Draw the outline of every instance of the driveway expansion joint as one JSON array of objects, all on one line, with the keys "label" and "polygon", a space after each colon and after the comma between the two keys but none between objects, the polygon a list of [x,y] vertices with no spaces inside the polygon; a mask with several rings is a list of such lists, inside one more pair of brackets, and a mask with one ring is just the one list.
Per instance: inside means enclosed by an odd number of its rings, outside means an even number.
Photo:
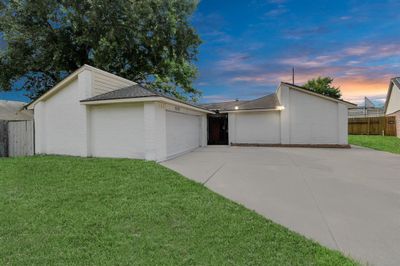
[{"label": "driveway expansion joint", "polygon": [[205,181],[201,184],[206,185],[206,184],[210,179],[211,181],[212,176],[213,178],[215,174],[221,169],[222,169],[222,167],[227,163],[225,162],[223,163],[222,163],[220,167],[218,167]]},{"label": "driveway expansion joint", "polygon": [[288,156],[289,158],[297,168],[299,171],[301,177],[315,204],[322,219],[324,223],[327,228],[329,234],[336,247],[339,251],[343,251],[342,250],[339,245],[327,220],[318,202],[317,198],[312,190],[307,178],[304,174],[301,168],[301,165],[297,164],[297,163],[294,158],[292,158],[289,154]]}]

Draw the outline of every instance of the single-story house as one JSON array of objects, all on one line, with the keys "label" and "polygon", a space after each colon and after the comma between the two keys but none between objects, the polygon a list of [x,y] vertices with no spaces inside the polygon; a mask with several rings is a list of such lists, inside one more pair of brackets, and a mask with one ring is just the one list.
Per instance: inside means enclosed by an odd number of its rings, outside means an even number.
[{"label": "single-story house", "polygon": [[36,153],[105,157],[125,157],[161,161],[209,144],[258,145],[314,145],[347,146],[347,108],[353,104],[321,95],[291,84],[281,83],[276,93],[250,101],[242,101],[202,105],[196,105],[173,98],[157,92],[151,91],[131,81],[90,66],[84,65],[36,100],[29,104],[27,108],[34,110],[35,130],[35,145]]},{"label": "single-story house", "polygon": [[388,91],[385,103],[384,111],[386,116],[395,116],[396,118],[396,124],[397,136],[400,137],[400,77],[391,78]]}]

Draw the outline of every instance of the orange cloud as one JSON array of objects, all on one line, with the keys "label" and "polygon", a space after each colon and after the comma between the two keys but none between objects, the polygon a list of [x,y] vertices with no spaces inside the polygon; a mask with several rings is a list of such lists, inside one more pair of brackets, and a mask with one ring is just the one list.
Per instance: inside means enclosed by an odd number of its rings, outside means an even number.
[{"label": "orange cloud", "polygon": [[339,77],[334,80],[334,86],[340,86],[343,96],[343,98],[351,100],[351,99],[355,99],[362,98],[365,96],[370,97],[383,97],[386,95],[389,83],[391,76],[385,75],[379,78],[372,78],[361,76],[353,77],[355,76],[345,77]]}]

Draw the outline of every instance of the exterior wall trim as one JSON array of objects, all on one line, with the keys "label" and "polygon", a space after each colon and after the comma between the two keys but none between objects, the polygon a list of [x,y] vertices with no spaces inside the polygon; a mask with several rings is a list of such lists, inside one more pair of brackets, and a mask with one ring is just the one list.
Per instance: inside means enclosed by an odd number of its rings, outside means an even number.
[{"label": "exterior wall trim", "polygon": [[166,103],[174,105],[183,107],[200,112],[212,114],[214,114],[214,112],[200,108],[187,104],[172,100],[167,98],[157,96],[155,97],[145,97],[135,98],[117,99],[109,100],[93,101],[89,101],[81,102],[82,105],[95,105],[106,104],[125,103],[146,102],[157,102]]}]

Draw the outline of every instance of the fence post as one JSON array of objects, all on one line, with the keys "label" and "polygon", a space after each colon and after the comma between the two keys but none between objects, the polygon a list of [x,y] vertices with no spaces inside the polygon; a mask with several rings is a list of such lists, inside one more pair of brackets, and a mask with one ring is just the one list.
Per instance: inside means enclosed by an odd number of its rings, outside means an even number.
[{"label": "fence post", "polygon": [[8,122],[4,120],[0,120],[0,157],[8,157]]}]

